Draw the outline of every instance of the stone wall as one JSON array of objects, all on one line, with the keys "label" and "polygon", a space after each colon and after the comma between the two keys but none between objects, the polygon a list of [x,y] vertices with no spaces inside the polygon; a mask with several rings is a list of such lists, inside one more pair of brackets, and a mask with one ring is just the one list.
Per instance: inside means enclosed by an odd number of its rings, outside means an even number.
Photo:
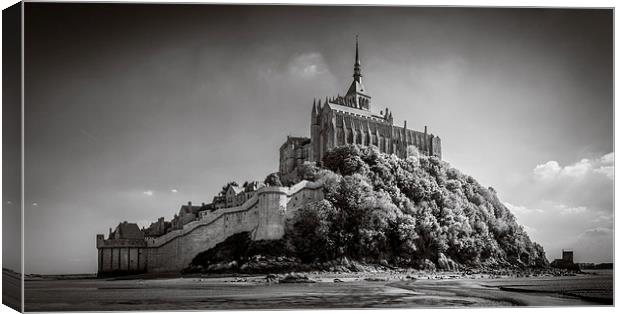
[{"label": "stone wall", "polygon": [[214,211],[203,211],[197,220],[187,223],[180,229],[172,231],[158,237],[148,237],[144,240],[135,240],[121,239],[105,240],[102,235],[97,235],[97,242],[100,274],[110,274],[144,272],[177,272],[187,267],[196,255],[211,248],[235,234],[243,232],[251,232],[252,240],[279,239],[283,236],[286,218],[290,217],[303,205],[323,199],[322,185],[307,181],[303,181],[291,187],[264,187],[256,191],[250,199],[240,206],[221,209]]},{"label": "stone wall", "polygon": [[98,261],[98,273],[100,276],[109,275],[141,273],[147,270],[147,254],[146,242],[141,239],[111,239],[105,240],[102,235],[97,235]]}]

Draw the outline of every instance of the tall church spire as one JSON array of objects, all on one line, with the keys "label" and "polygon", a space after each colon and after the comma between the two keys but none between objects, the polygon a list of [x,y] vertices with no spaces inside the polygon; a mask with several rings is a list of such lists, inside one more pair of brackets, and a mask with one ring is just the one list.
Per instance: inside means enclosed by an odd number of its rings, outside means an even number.
[{"label": "tall church spire", "polygon": [[359,52],[358,35],[356,35],[356,50],[354,70],[354,74],[353,76],[355,81],[357,82],[361,82],[361,76],[362,78],[361,69],[361,65],[359,56]]},{"label": "tall church spire", "polygon": [[347,92],[345,97],[350,107],[358,108],[361,109],[370,110],[370,100],[371,98],[368,94],[362,82],[361,65],[359,54],[359,42],[357,34],[356,37],[356,42],[355,49],[356,47],[354,71],[353,77],[354,79],[349,88]]}]

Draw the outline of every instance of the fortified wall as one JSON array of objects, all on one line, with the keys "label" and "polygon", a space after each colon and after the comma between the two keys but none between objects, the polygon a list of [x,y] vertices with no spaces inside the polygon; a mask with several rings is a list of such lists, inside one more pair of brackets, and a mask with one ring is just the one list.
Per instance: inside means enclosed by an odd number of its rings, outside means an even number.
[{"label": "fortified wall", "polygon": [[[110,232],[118,238],[105,239],[103,234],[97,235],[98,262],[98,272],[99,276],[116,274],[148,272],[178,272],[188,266],[196,255],[213,247],[232,235],[242,232],[250,232],[253,240],[263,240],[280,239],[284,234],[284,227],[286,219],[292,216],[303,205],[323,199],[322,186],[318,183],[306,181],[302,181],[291,187],[262,187],[240,206],[200,212],[196,220],[183,225],[181,229],[173,230],[158,237],[149,237],[145,236],[141,239],[129,239],[119,238],[117,231]],[[127,222],[120,224],[116,230],[127,229]]]}]

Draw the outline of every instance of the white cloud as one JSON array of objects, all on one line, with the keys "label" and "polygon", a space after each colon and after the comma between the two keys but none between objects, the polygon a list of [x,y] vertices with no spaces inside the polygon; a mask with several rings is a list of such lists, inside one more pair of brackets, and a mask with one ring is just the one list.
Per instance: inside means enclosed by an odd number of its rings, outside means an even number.
[{"label": "white cloud", "polygon": [[504,204],[512,213],[521,214],[541,213],[544,212],[540,209],[530,208],[523,206],[514,205],[510,203],[506,202],[504,202]]},{"label": "white cloud", "polygon": [[504,205],[514,214],[518,216],[534,214],[550,213],[554,213],[554,215],[560,214],[564,215],[569,214],[579,214],[587,212],[587,207],[583,206],[569,206],[562,204],[551,202],[543,202],[544,208],[546,209],[535,208],[519,205],[514,205],[504,201]]},{"label": "white cloud", "polygon": [[327,66],[325,61],[323,57],[320,53],[316,52],[309,53],[305,53],[295,56],[290,62],[288,68],[290,73],[297,77],[306,78],[312,78],[320,74],[327,72]]},{"label": "white cloud", "polygon": [[569,178],[570,179],[581,179],[585,177],[590,173],[600,174],[604,175],[610,179],[614,179],[614,168],[613,164],[614,160],[614,153],[612,152],[598,158],[592,159],[585,158],[573,164],[562,167],[557,161],[552,160],[542,164],[537,165],[533,170],[534,178],[539,181],[544,181],[548,182],[557,179]]},{"label": "white cloud", "polygon": [[596,227],[596,228],[589,229],[580,234],[579,237],[582,238],[603,237],[610,236],[613,234],[613,230],[609,228],[600,227]]},{"label": "white cloud", "polygon": [[146,190],[148,191],[144,191],[143,194],[149,196],[155,195],[153,194],[155,193],[151,190]]},{"label": "white cloud", "polygon": [[587,209],[585,206],[581,206],[573,207],[562,204],[557,204],[555,207],[563,214],[579,214],[583,213],[587,211]]},{"label": "white cloud", "polygon": [[614,166],[601,166],[601,167],[594,170],[594,172],[602,174],[613,180],[614,178]]},{"label": "white cloud", "polygon": [[595,222],[606,222],[613,223],[613,215],[600,215],[593,220]]},{"label": "white cloud", "polygon": [[170,191],[173,193],[177,193],[179,191],[176,189],[171,189]]},{"label": "white cloud", "polygon": [[600,160],[602,164],[613,164],[614,162],[614,152],[611,152],[601,157],[601,160]]},{"label": "white cloud", "polygon": [[533,171],[536,178],[543,180],[547,180],[555,178],[561,171],[562,169],[557,161],[549,161],[545,163],[540,165],[536,166]]},{"label": "white cloud", "polygon": [[560,174],[563,175],[576,178],[580,178],[584,176],[592,166],[589,159],[583,159],[578,162],[572,165],[567,166],[563,168]]}]

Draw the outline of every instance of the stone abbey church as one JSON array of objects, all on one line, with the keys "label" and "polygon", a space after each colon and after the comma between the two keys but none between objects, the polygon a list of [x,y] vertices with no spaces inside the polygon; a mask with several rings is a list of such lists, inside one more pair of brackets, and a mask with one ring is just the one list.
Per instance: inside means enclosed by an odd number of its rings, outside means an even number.
[{"label": "stone abbey church", "polygon": [[377,112],[373,106],[370,94],[366,89],[362,81],[361,64],[359,56],[359,48],[356,40],[356,49],[353,80],[348,90],[344,96],[328,97],[323,101],[314,102],[310,116],[311,126],[311,137],[288,137],[280,149],[279,173],[284,176],[293,172],[297,166],[307,162],[314,162],[319,164],[326,152],[335,147],[351,144],[366,146],[374,145],[382,152],[396,155],[401,158],[405,158],[411,153],[413,147],[422,155],[441,157],[441,141],[439,137],[428,133],[426,126],[423,132],[407,129],[406,120],[403,127],[395,126],[393,122],[393,113],[387,109]]},{"label": "stone abbey church", "polygon": [[[189,266],[195,256],[213,247],[240,232],[250,232],[252,240],[268,240],[279,239],[284,236],[286,220],[294,215],[296,211],[310,203],[324,199],[321,183],[303,180],[291,186],[268,186],[261,182],[250,182],[242,187],[230,185],[209,203],[183,205],[169,222],[161,217],[147,228],[140,229],[136,223],[122,222],[114,230],[110,229],[107,240],[103,234],[96,235],[98,255],[98,275],[103,276],[151,272],[179,272]],[[297,166],[307,162],[320,164],[325,153],[335,147],[351,144],[366,146],[374,145],[382,152],[404,158],[413,153],[441,157],[441,143],[439,137],[426,133],[407,129],[406,122],[403,127],[394,126],[392,113],[387,109],[378,112],[374,110],[370,95],[362,83],[362,76],[357,41],[353,81],[345,96],[341,96],[314,103],[311,114],[311,137],[288,137],[280,149],[279,175],[284,178],[288,176],[295,177]]]}]

